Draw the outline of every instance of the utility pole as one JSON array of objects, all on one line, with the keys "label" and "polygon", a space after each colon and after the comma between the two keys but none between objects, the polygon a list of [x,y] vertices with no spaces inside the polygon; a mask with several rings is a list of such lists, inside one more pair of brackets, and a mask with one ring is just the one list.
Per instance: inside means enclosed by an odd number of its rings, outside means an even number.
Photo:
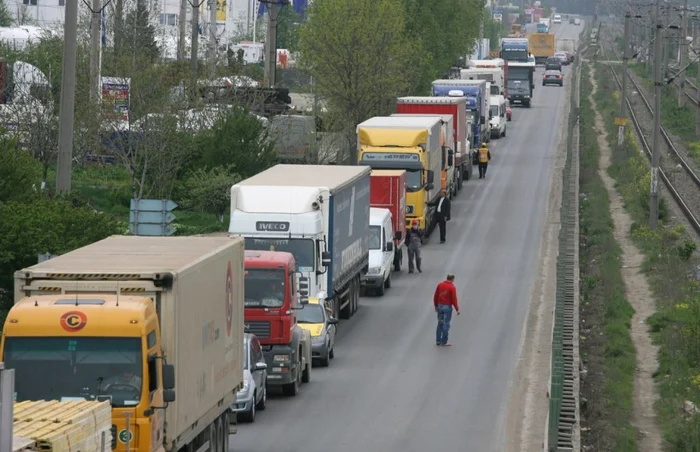
[{"label": "utility pole", "polygon": [[192,19],[191,26],[192,30],[191,49],[190,63],[191,73],[194,85],[192,90],[196,89],[196,85],[198,76],[198,48],[199,26],[199,9],[202,3],[196,2],[192,4]]},{"label": "utility pole", "polygon": [[217,50],[217,18],[218,0],[210,0],[209,37],[210,40],[209,45],[209,53],[210,51],[209,59],[211,79],[215,78],[216,74]]},{"label": "utility pole", "polygon": [[[628,67],[630,40],[631,18],[631,14],[629,8],[625,15],[624,27],[623,44],[622,69],[622,86],[620,98],[620,112],[619,116],[622,120],[627,117],[626,95],[628,74]],[[618,130],[618,145],[621,146],[624,141],[625,126],[620,123]]]},{"label": "utility pole", "polygon": [[[650,200],[650,229],[655,230],[658,226],[659,201],[658,184],[658,174],[660,159],[660,138],[661,90],[662,86],[661,69],[662,36],[663,22],[657,18],[655,31],[654,86],[654,118],[653,141],[652,152],[651,175]],[[659,0],[657,0],[657,12],[659,8]]]},{"label": "utility pole", "polygon": [[184,61],[186,53],[186,21],[188,0],[180,0],[180,8],[178,20],[179,33],[178,40],[178,51],[177,55],[179,61]]},{"label": "utility pole", "polygon": [[266,45],[267,56],[265,63],[265,78],[268,88],[274,88],[276,83],[276,70],[277,52],[276,43],[277,31],[276,33],[278,13],[279,11],[277,2],[261,0],[261,3],[267,3],[269,15]]},{"label": "utility pole", "polygon": [[90,67],[90,83],[89,98],[92,104],[97,104],[100,99],[100,87],[101,43],[101,30],[102,8],[101,0],[93,0],[91,11],[92,16],[91,29]]},{"label": "utility pole", "polygon": [[77,31],[78,0],[66,0],[65,7],[64,34],[64,48],[59,117],[58,157],[56,183],[56,192],[67,195],[71,189],[74,113],[75,99],[76,73]]},{"label": "utility pole", "polygon": [[687,41],[688,29],[687,13],[688,7],[688,0],[684,0],[684,8],[682,12],[682,23],[681,27],[679,53],[680,51],[679,60],[679,64],[680,70],[678,75],[680,82],[678,92],[678,106],[682,108],[684,101],[683,103],[685,84],[685,71],[686,59],[688,51]]}]

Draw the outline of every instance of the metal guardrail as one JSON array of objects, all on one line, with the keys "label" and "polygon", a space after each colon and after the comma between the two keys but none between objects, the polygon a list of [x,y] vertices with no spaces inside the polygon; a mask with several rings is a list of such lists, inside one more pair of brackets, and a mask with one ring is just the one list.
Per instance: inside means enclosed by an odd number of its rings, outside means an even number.
[{"label": "metal guardrail", "polygon": [[[576,253],[578,237],[578,195],[579,187],[578,176],[579,154],[579,85],[581,61],[587,46],[584,42],[580,47],[579,53],[573,64],[571,99],[568,128],[566,161],[563,171],[560,216],[559,251],[557,259],[556,290],[552,343],[551,372],[547,442],[547,452],[573,451],[579,438],[578,409],[578,369],[576,364],[578,355],[576,348],[577,320],[575,293],[575,268],[577,264]],[[587,26],[581,35],[582,41],[586,33]]]}]

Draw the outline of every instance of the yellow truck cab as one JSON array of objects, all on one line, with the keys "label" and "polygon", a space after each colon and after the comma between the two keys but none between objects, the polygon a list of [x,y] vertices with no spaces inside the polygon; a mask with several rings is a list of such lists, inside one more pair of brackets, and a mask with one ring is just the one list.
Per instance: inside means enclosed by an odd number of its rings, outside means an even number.
[{"label": "yellow truck cab", "polygon": [[15,273],[15,304],[7,315],[0,344],[0,361],[15,372],[15,401],[58,400],[110,401],[112,415],[112,450],[133,452],[176,451],[186,447],[197,449],[208,443],[227,449],[229,433],[236,423],[229,410],[243,384],[243,239],[239,237],[156,237],[114,236]]},{"label": "yellow truck cab", "polygon": [[382,169],[407,170],[406,187],[406,223],[409,227],[414,220],[418,220],[421,227],[428,231],[434,226],[435,207],[430,207],[429,203],[439,198],[440,184],[436,186],[434,182],[435,175],[441,175],[445,150],[441,145],[442,135],[442,118],[434,116],[400,117],[375,117],[357,125],[358,164],[367,165],[374,169]]}]

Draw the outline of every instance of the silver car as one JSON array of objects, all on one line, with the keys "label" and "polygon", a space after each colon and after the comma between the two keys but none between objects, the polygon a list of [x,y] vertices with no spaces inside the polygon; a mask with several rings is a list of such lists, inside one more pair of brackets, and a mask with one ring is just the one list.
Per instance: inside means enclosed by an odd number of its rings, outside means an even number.
[{"label": "silver car", "polygon": [[263,354],[261,345],[257,337],[254,334],[244,333],[244,387],[238,392],[236,402],[231,408],[232,412],[237,413],[238,418],[250,422],[254,422],[257,410],[264,410],[266,406],[267,394],[266,384],[267,376],[267,365]]}]

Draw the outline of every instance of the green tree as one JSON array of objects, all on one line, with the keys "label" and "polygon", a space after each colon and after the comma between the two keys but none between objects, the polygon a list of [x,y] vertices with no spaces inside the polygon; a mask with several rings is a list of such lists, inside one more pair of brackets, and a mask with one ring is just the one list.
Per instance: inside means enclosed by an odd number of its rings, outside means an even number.
[{"label": "green tree", "polygon": [[230,187],[242,179],[235,173],[233,169],[220,166],[211,169],[203,168],[196,169],[183,185],[182,190],[183,195],[180,205],[184,208],[200,212],[216,214],[222,222],[224,216],[230,205]]},{"label": "green tree", "polygon": [[283,49],[287,49],[291,51],[295,51],[298,49],[299,41],[299,28],[302,21],[302,16],[295,11],[292,5],[287,5],[280,8],[278,17],[277,34],[277,48]]},{"label": "green tree", "polygon": [[410,93],[418,74],[417,62],[421,59],[414,39],[406,33],[406,23],[405,14],[401,0],[326,0],[315,2],[308,8],[308,20],[301,25],[299,46],[301,67],[314,78],[318,93],[327,98],[329,108],[341,122],[338,127],[350,136],[354,136],[354,126],[372,116],[393,112],[396,97]]},{"label": "green tree", "polygon": [[42,172],[40,163],[36,160],[27,152],[19,148],[12,140],[2,139],[0,142],[0,202],[15,201],[25,201],[33,197],[40,184]]},{"label": "green tree", "polygon": [[4,0],[0,0],[0,27],[8,27],[12,26],[13,22],[13,18]]},{"label": "green tree", "polygon": [[273,144],[268,138],[268,132],[260,120],[246,110],[239,108],[234,108],[231,113],[217,120],[211,129],[204,130],[198,134],[197,140],[198,154],[197,162],[199,167],[215,168],[220,167],[230,168],[230,174],[238,173],[243,179],[256,174],[268,168],[278,162],[278,156]]},{"label": "green tree", "polygon": [[155,30],[154,26],[150,24],[148,6],[144,0],[138,0],[135,8],[127,13],[122,35],[123,39],[122,48],[116,50],[121,53],[122,58],[131,58],[135,60],[134,64],[142,65],[145,63],[150,66],[156,62],[160,55],[160,51],[155,41]]}]

